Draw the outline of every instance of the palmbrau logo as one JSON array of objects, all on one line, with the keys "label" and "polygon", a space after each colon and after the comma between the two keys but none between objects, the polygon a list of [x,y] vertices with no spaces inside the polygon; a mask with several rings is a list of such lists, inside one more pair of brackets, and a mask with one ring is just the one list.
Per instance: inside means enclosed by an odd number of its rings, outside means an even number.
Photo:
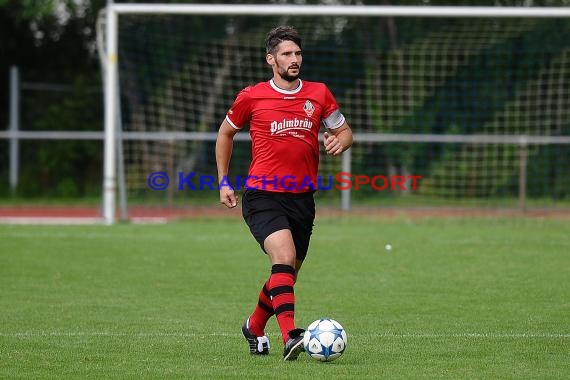
[{"label": "palmbrau logo", "polygon": [[283,119],[281,122],[273,121],[270,124],[270,134],[279,134],[291,130],[297,129],[306,130],[310,130],[313,125],[312,121],[307,118],[302,119],[296,118],[291,119]]}]

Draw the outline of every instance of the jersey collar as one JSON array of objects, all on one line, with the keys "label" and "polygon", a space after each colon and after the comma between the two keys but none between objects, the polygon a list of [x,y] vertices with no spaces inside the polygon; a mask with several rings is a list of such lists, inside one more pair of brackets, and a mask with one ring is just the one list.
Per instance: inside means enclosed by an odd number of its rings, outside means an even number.
[{"label": "jersey collar", "polygon": [[298,93],[301,89],[303,85],[303,83],[301,79],[299,79],[299,83],[298,87],[292,90],[288,90],[278,87],[273,80],[272,78],[269,82],[272,88],[276,91],[280,93],[289,95]]}]

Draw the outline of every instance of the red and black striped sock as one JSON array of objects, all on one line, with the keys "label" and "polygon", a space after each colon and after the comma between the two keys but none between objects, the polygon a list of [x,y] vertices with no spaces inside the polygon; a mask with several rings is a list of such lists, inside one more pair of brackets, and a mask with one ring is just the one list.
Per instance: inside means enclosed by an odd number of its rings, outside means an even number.
[{"label": "red and black striped sock", "polygon": [[264,285],[259,295],[258,303],[252,314],[249,318],[249,331],[253,334],[259,337],[265,335],[264,330],[268,320],[274,313],[270,296],[270,293],[268,289],[269,283],[269,278]]},{"label": "red and black striped sock", "polygon": [[274,264],[272,267],[272,273],[268,282],[268,289],[271,296],[272,306],[275,314],[282,334],[283,342],[286,342],[289,337],[288,332],[295,329],[294,312],[295,299],[294,295],[295,269],[291,266],[283,264]]}]

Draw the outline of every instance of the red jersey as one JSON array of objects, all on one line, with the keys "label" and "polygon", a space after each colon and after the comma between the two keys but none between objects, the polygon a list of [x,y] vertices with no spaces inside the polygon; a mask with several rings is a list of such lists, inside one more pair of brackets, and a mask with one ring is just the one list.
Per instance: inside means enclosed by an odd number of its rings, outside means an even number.
[{"label": "red jersey", "polygon": [[[299,81],[299,86],[293,90],[281,89],[272,80],[247,87],[240,92],[225,117],[233,128],[241,129],[249,122],[252,145],[252,158],[246,183],[246,188],[280,192],[306,192],[317,188],[317,175],[319,160],[319,146],[318,137],[321,121],[339,109],[337,102],[325,84],[316,82]],[[339,128],[344,122],[344,118],[337,118],[334,126],[328,128]]]}]

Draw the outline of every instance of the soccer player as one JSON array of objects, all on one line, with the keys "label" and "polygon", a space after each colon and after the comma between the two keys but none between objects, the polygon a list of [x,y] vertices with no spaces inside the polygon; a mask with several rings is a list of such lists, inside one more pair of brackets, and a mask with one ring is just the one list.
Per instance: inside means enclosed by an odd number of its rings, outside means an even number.
[{"label": "soccer player", "polygon": [[296,328],[294,319],[295,305],[294,287],[297,275],[307,254],[315,215],[314,193],[316,188],[319,159],[318,133],[322,123],[327,130],[324,134],[324,147],[327,154],[338,156],[352,145],[352,133],[334,97],[325,84],[300,80],[302,61],[301,39],[294,27],[280,26],[271,30],[266,37],[266,61],[272,69],[272,79],[245,88],[239,93],[220,126],[216,143],[216,158],[220,189],[220,202],[230,208],[237,207],[238,198],[228,181],[229,164],[232,152],[234,136],[248,124],[252,142],[252,157],[242,202],[242,215],[252,234],[268,257],[271,264],[271,274],[260,291],[255,309],[243,325],[242,332],[248,343],[251,355],[268,355],[270,342],[263,331],[270,316],[275,315],[281,332],[284,345],[283,360],[295,360],[303,350],[303,329]]}]

